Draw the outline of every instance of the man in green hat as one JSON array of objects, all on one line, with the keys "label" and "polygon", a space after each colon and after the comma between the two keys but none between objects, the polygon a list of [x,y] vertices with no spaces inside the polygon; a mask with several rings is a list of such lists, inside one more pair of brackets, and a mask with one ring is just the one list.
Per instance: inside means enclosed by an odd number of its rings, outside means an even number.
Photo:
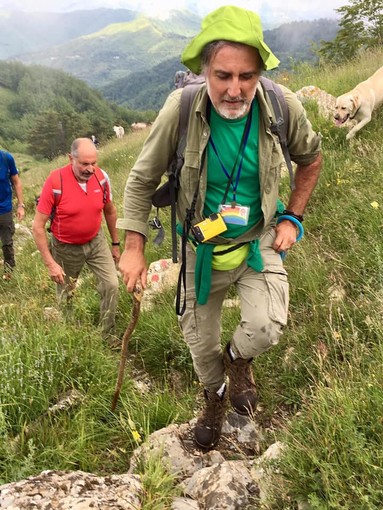
[{"label": "man in green hat", "polygon": [[[253,358],[277,344],[287,320],[289,293],[287,278],[281,255],[289,250],[296,241],[305,208],[318,179],[321,165],[320,136],[314,132],[302,106],[293,92],[281,86],[289,109],[288,146],[292,159],[297,165],[294,185],[286,211],[277,219],[276,213],[282,166],[284,159],[278,137],[271,130],[273,113],[259,79],[262,71],[275,68],[279,62],[264,42],[260,19],[255,13],[238,7],[226,6],[213,11],[203,19],[200,33],[191,41],[182,54],[182,62],[194,73],[204,75],[206,82],[196,94],[190,113],[187,140],[178,194],[177,211],[179,223],[185,226],[185,220],[191,221],[192,229],[186,249],[186,282],[184,311],[179,319],[185,340],[189,347],[197,376],[204,387],[205,405],[197,421],[194,434],[196,443],[206,449],[214,447],[219,440],[228,396],[232,406],[238,414],[252,415],[256,409],[257,397],[252,368]],[[147,265],[144,255],[152,197],[177,148],[180,101],[182,89],[171,93],[154,123],[140,155],[128,177],[124,200],[124,218],[118,221],[118,226],[126,231],[125,249],[120,259],[120,269],[128,291],[132,292],[137,281],[145,288],[147,279]],[[231,285],[235,285],[241,304],[241,318],[229,343],[221,349],[221,312],[225,294]]]}]

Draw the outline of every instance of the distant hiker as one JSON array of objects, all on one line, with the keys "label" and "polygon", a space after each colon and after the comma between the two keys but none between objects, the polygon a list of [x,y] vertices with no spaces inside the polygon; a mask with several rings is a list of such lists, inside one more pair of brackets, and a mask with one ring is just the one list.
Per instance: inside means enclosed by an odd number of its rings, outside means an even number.
[{"label": "distant hiker", "polygon": [[91,138],[93,143],[98,150],[99,142],[95,135],[91,135]]},{"label": "distant hiker", "polygon": [[175,75],[175,88],[180,88],[184,87],[189,84],[193,83],[194,84],[203,83],[205,80],[205,78],[192,72],[192,71],[188,69],[187,71],[177,71]]},{"label": "distant hiker", "polygon": [[13,242],[13,238],[15,231],[15,226],[13,216],[13,202],[12,204],[13,195],[12,191],[15,191],[17,202],[16,215],[19,222],[25,217],[25,208],[24,204],[22,184],[16,164],[13,156],[8,152],[0,150],[0,238],[2,245],[4,268],[4,272],[3,279],[8,280],[11,278],[12,272],[15,266],[15,258]]},{"label": "distant hiker", "polygon": [[183,83],[184,78],[186,74],[186,72],[184,71],[177,71],[175,74],[174,80],[174,84],[176,89],[181,88],[184,86]]},{"label": "distant hiker", "polygon": [[[118,281],[116,267],[120,254],[118,232],[116,228],[116,208],[113,202],[109,178],[106,172],[97,167],[97,151],[92,141],[87,138],[78,138],[71,145],[70,164],[62,168],[54,170],[48,177],[42,189],[33,223],[33,236],[51,278],[57,285],[57,295],[60,302],[64,299],[71,301],[75,283],[84,265],[87,264],[98,280],[98,290],[101,296],[100,315],[103,336],[106,337],[112,333],[115,325],[115,317],[118,294]],[[102,226],[102,215],[103,213],[112,241],[110,251]],[[53,213],[51,228],[51,246],[49,246],[45,226]]]},{"label": "distant hiker", "polygon": [[[252,359],[277,344],[287,322],[289,297],[288,282],[281,255],[291,249],[302,232],[303,213],[317,182],[321,168],[320,135],[314,132],[302,105],[292,91],[281,86],[288,108],[288,148],[296,165],[295,182],[285,211],[278,216],[277,205],[284,154],[277,134],[271,131],[273,113],[259,79],[262,71],[277,68],[279,61],[264,42],[260,18],[253,12],[235,6],[224,6],[210,13],[203,19],[201,32],[191,41],[182,54],[182,63],[197,75],[203,74],[207,85],[201,85],[191,106],[184,162],[180,175],[177,206],[178,220],[182,231],[182,278],[186,280],[185,305],[179,314],[179,322],[190,350],[195,371],[204,388],[205,406],[197,421],[194,433],[196,444],[205,449],[215,447],[220,437],[228,392],[232,407],[240,414],[253,416],[257,405],[257,397],[252,368]],[[126,230],[126,240],[119,266],[128,292],[132,292],[138,281],[145,289],[147,281],[147,263],[143,254],[148,232],[148,218],[154,193],[176,150],[181,96],[187,88],[172,91],[165,103],[128,178],[124,196],[124,218],[118,220],[118,227]],[[236,288],[241,304],[241,318],[229,343],[221,349],[221,312],[225,295],[232,283]],[[226,375],[229,381],[227,392]]]}]

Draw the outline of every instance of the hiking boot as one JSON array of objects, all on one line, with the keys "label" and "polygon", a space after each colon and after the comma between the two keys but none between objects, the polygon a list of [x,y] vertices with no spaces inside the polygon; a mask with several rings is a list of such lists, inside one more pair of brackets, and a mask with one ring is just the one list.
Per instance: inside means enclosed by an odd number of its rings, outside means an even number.
[{"label": "hiking boot", "polygon": [[212,449],[219,441],[225,413],[226,393],[226,386],[221,397],[215,392],[211,392],[205,389],[204,391],[205,403],[205,407],[197,421],[194,432],[195,441],[198,446],[204,449]]},{"label": "hiking boot", "polygon": [[229,349],[231,344],[227,344],[226,348],[223,354],[223,359],[226,371],[229,378],[229,396],[231,404],[236,412],[241,415],[251,415],[255,412],[257,401],[256,388],[252,371],[252,362],[253,358],[247,359],[240,358],[232,359]]}]

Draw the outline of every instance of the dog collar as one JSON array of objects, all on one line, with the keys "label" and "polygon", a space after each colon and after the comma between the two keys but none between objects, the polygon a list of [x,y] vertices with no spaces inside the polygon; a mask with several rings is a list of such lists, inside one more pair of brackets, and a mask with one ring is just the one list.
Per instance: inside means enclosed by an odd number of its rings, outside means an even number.
[{"label": "dog collar", "polygon": [[350,120],[354,119],[360,108],[360,106],[355,112],[353,116],[351,117],[350,115],[349,119],[352,119]]}]

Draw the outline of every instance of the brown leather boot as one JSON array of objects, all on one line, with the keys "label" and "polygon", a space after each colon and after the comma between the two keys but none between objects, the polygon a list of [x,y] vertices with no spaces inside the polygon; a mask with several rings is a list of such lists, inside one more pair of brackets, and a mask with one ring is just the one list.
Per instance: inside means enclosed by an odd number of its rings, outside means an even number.
[{"label": "brown leather boot", "polygon": [[226,371],[229,378],[229,396],[231,404],[237,413],[241,415],[251,415],[255,412],[257,401],[256,388],[252,371],[252,364],[253,358],[247,359],[239,358],[232,360],[229,350],[230,346],[230,343],[228,343],[223,354],[223,359]]},{"label": "brown leather boot", "polygon": [[205,406],[200,417],[198,419],[194,431],[195,441],[198,446],[205,449],[213,448],[218,442],[220,437],[225,413],[226,403],[226,386],[221,397],[215,392],[211,392],[205,389],[204,392],[205,402]]}]

